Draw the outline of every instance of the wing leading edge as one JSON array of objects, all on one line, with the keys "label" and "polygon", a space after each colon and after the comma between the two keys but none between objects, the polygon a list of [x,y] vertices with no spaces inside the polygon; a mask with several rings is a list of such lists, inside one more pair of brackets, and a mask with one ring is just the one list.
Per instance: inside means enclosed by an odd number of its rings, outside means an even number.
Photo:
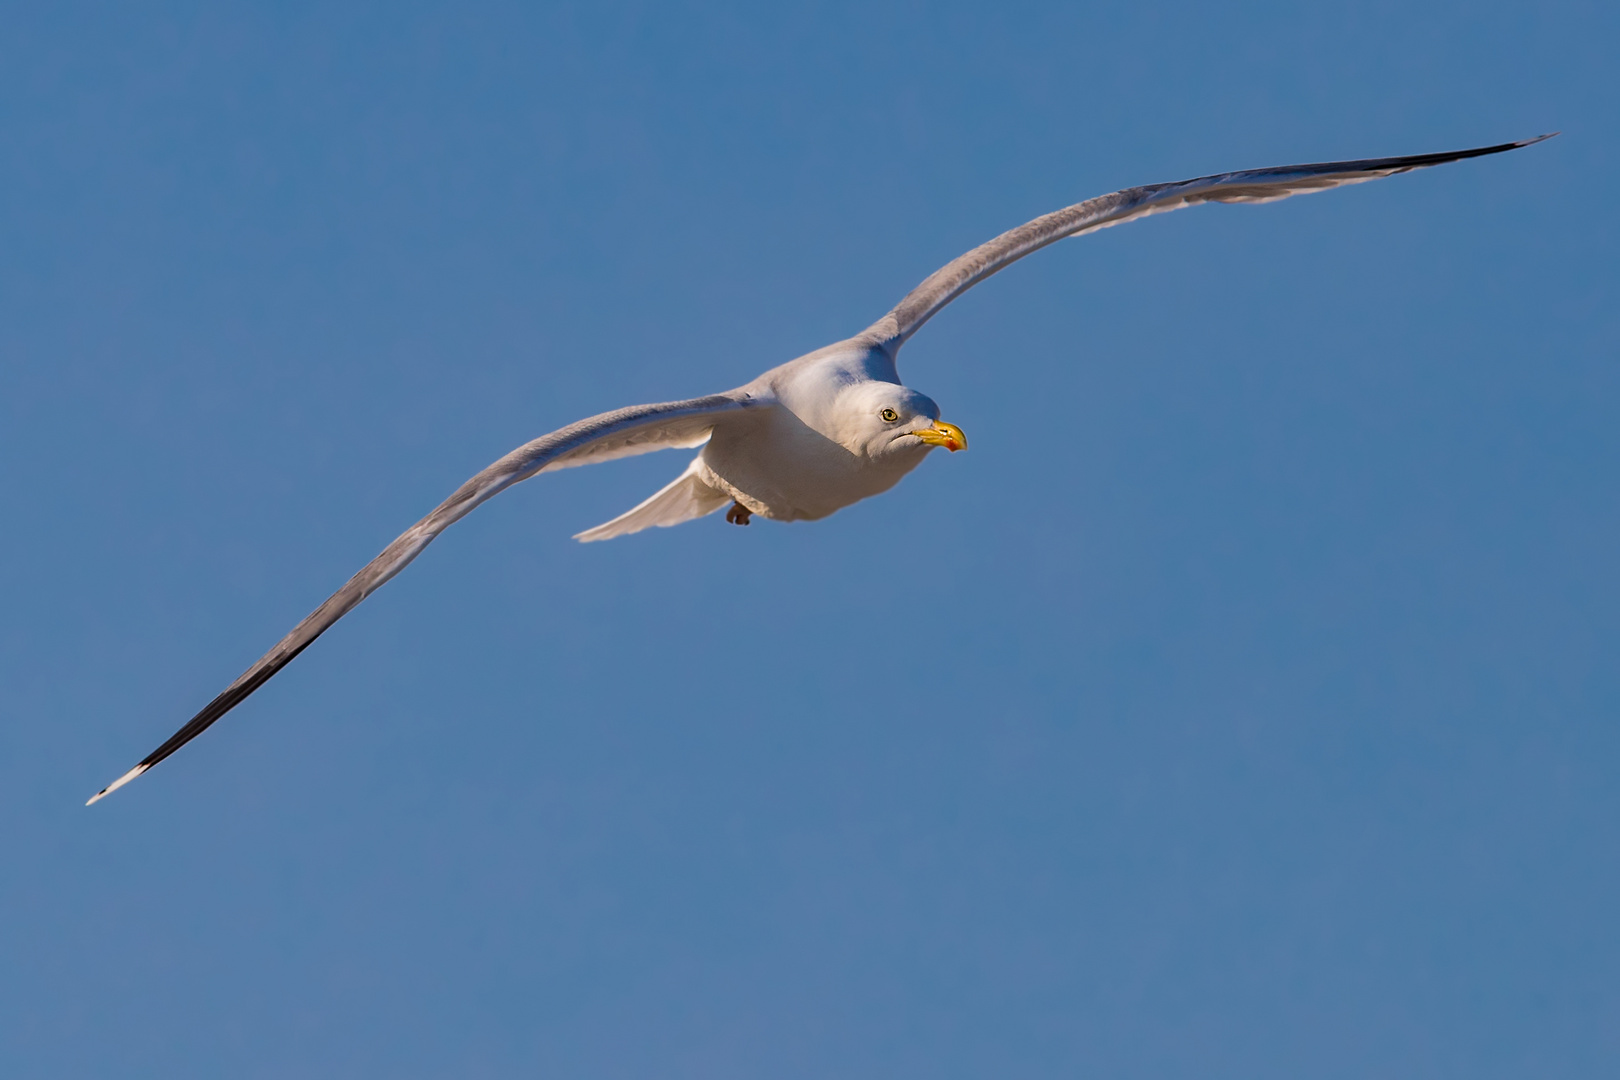
[{"label": "wing leading edge", "polygon": [[863,335],[885,345],[892,354],[934,314],[970,288],[1014,262],[1054,242],[1151,215],[1209,202],[1263,203],[1475,157],[1491,155],[1525,147],[1552,137],[1557,132],[1521,141],[1441,153],[1284,166],[1210,175],[1183,181],[1128,188],[1066,207],[1006,232],[960,256],[930,275]]},{"label": "wing leading edge", "polygon": [[667,448],[696,446],[706,439],[719,417],[750,406],[748,400],[724,394],[709,397],[626,408],[588,418],[529,442],[496,461],[463,484],[451,496],[395,540],[152,753],[86,802],[90,805],[143,774],[212,725],[282,669],[319,636],[417,557],[442,531],[503,490],[547,470],[594,463]]}]

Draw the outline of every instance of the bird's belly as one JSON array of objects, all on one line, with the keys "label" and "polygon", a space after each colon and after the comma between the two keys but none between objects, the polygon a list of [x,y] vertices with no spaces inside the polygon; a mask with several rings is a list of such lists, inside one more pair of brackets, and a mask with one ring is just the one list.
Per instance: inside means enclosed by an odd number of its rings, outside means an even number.
[{"label": "bird's belly", "polygon": [[781,521],[821,519],[854,502],[889,490],[926,456],[926,447],[919,447],[916,453],[893,454],[880,463],[862,459],[837,444],[821,438],[821,446],[806,440],[733,444],[713,439],[700,455],[700,470],[706,483],[725,491],[753,512]]}]

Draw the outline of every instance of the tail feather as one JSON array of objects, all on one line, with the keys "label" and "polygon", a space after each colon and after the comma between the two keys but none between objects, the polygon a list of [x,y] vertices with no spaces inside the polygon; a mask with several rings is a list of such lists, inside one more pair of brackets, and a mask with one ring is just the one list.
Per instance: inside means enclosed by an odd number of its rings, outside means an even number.
[{"label": "tail feather", "polygon": [[685,471],[668,485],[629,511],[603,524],[575,535],[574,539],[584,542],[598,541],[632,533],[651,527],[668,527],[712,513],[731,502],[730,496],[704,482],[699,475],[700,458],[694,458]]}]

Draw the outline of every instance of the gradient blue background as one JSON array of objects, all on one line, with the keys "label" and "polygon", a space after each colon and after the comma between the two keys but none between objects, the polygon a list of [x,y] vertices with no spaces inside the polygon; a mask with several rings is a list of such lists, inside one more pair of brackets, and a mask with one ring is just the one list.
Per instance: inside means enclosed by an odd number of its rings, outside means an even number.
[{"label": "gradient blue background", "polygon": [[[731,7],[196,5],[10,7],[0,63],[0,1061],[7,1076],[296,1077],[1587,1077],[1620,1070],[1620,584],[1617,14],[1613,4],[1395,4]],[[475,470],[522,441],[601,409],[717,391],[869,323],[936,266],[1003,229],[1088,195],[1224,169],[1487,144],[1562,128],[1551,144],[1279,205],[1176,213],[1049,249],[959,300],[905,350],[901,373],[970,433],[970,453],[934,456],[894,492],[812,525],[697,523],[582,548],[567,538],[635,504],[683,467],[681,452],[540,478],[482,508],[205,737],[95,809],[81,802],[148,752],[360,565]]]}]

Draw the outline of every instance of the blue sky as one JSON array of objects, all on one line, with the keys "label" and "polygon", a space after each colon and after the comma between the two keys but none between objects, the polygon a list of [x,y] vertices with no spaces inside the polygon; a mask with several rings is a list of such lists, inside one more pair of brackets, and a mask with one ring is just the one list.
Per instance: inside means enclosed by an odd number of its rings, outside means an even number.
[{"label": "blue sky", "polygon": [[[1620,1061],[1619,751],[1616,272],[1617,14],[1603,4],[865,5],[767,12],[754,5],[58,5],[11,13],[0,49],[0,483],[10,525],[0,536],[0,1056],[25,1076],[1297,1077],[1610,1075]],[[484,506],[205,737],[93,810],[82,800],[154,747],[367,559],[474,471],[524,440],[605,408],[714,392],[868,324],[944,260],[1034,215],[1120,187],[1239,167],[1485,145],[1559,129],[1550,144],[1283,204],[1175,213],[1047,249],[959,300],[906,347],[900,372],[969,433],[970,453],[933,456],[895,491],[812,525],[696,523],[582,548],[567,538],[639,502],[685,464],[680,451],[540,478]]]}]

